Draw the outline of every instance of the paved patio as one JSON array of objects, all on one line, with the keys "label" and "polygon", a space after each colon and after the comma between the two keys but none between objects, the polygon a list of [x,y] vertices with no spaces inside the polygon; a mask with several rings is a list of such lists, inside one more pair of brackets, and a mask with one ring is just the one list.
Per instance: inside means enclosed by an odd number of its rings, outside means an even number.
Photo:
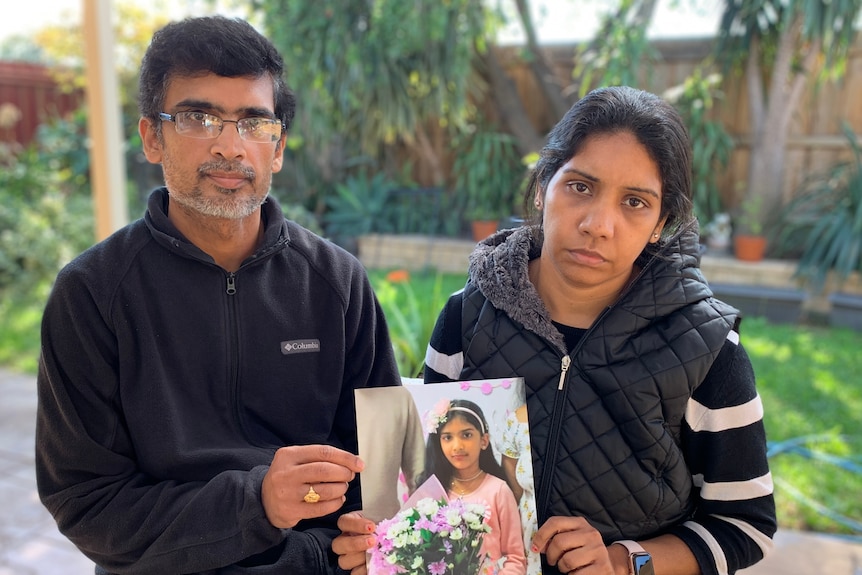
[{"label": "paved patio", "polygon": [[[54,521],[40,503],[36,492],[34,469],[34,441],[36,398],[35,381],[33,377],[0,370],[0,479],[0,575],[91,575],[94,571],[93,563],[80,554],[57,530]],[[862,545],[840,538],[810,533],[780,532],[776,538],[776,548],[768,558],[755,567],[739,572],[745,575],[862,575]]]}]

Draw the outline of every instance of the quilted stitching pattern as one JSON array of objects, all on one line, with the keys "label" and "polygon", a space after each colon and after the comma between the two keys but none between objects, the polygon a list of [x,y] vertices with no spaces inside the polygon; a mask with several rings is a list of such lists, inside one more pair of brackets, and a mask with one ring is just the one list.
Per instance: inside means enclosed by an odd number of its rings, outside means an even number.
[{"label": "quilted stitching pattern", "polygon": [[[540,522],[553,515],[587,514],[606,540],[647,537],[692,513],[691,478],[678,445],[680,427],[686,404],[694,388],[704,379],[736,318],[736,310],[714,300],[693,260],[670,259],[649,264],[636,285],[591,331],[573,357],[564,393],[557,393],[562,358],[546,339],[526,329],[492,304],[469,283],[463,298],[462,323],[465,357],[463,378],[526,377],[536,489],[547,472],[553,474],[549,492],[536,494]],[[551,438],[552,414],[555,401],[563,402],[558,436]],[[549,460],[552,445],[559,445],[554,462]]]}]

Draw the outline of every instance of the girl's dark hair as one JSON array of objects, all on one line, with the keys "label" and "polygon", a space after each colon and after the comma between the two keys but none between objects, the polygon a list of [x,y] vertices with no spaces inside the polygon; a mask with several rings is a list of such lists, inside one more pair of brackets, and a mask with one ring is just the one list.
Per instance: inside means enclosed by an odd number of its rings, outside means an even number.
[{"label": "girl's dark hair", "polygon": [[168,86],[173,76],[193,76],[210,72],[225,77],[247,77],[258,78],[267,75],[273,80],[275,114],[289,130],[295,111],[296,101],[294,95],[285,83],[282,58],[271,42],[243,20],[216,16],[189,18],[166,25],[155,33],[143,59],[140,74],[138,104],[141,115],[151,120],[155,126],[160,126],[158,114],[162,112]]},{"label": "girl's dark hair", "polygon": [[[625,86],[598,88],[574,104],[550,132],[531,176],[524,198],[524,207],[535,214],[534,201],[537,193],[544,194],[550,181],[560,168],[581,150],[591,136],[630,132],[646,150],[658,167],[662,185],[662,198],[661,217],[668,217],[662,235],[668,237],[693,221],[691,179],[691,156],[689,135],[681,117],[674,107],[654,94]],[[658,250],[658,244],[648,244],[646,250]]]},{"label": "girl's dark hair", "polygon": [[[446,424],[442,422],[435,431],[427,435],[424,470],[416,484],[420,485],[432,475],[436,476],[444,488],[448,490],[453,477],[453,468],[443,452],[440,442],[439,430]],[[481,408],[474,402],[463,399],[455,399],[450,402],[450,407],[446,414],[446,423],[455,418],[462,418],[478,430],[484,429],[488,434],[489,427]],[[488,448],[480,452],[479,461],[480,468],[487,473],[506,481],[505,472],[495,456],[492,445],[490,442]],[[480,419],[465,411],[451,409],[457,407],[467,408],[478,415]]]}]

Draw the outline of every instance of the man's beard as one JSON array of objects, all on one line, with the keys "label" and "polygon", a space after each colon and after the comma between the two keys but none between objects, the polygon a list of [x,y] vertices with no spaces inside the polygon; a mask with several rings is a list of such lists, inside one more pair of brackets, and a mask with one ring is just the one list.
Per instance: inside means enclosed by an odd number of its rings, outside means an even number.
[{"label": "man's beard", "polygon": [[[172,200],[187,209],[205,216],[222,219],[238,220],[247,217],[252,214],[265,202],[269,186],[269,181],[265,182],[258,181],[255,171],[250,168],[225,162],[208,162],[200,167],[197,172],[197,180],[192,189],[177,193],[176,190],[186,186],[172,186],[165,170],[165,177]],[[235,174],[240,174],[248,180],[254,191],[251,195],[241,193],[239,189],[229,189],[216,186],[219,196],[215,197],[208,197],[202,192],[201,183],[209,172],[225,172]],[[261,184],[265,184],[262,193],[258,193]]]}]

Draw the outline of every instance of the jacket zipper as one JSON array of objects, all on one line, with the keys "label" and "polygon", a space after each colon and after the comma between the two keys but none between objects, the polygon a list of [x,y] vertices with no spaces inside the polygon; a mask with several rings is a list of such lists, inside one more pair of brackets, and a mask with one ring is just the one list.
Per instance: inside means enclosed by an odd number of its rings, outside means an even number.
[{"label": "jacket zipper", "polygon": [[538,492],[542,497],[541,505],[537,508],[544,511],[547,520],[547,509],[550,487],[553,475],[554,463],[556,460],[559,443],[558,436],[560,432],[562,417],[562,412],[564,407],[563,394],[568,371],[571,364],[571,359],[570,355],[563,355],[561,359],[561,369],[557,393],[555,397],[550,426],[549,439],[549,447],[546,456],[546,462],[550,465],[550,469],[546,468],[543,472],[540,488]]},{"label": "jacket zipper", "polygon": [[595,328],[603,319],[627,294],[653,264],[657,257],[652,257],[641,269],[637,276],[633,278],[614,303],[603,310],[603,311],[584,334],[575,349],[561,357],[561,371],[553,408],[550,425],[548,440],[549,447],[546,456],[546,465],[543,470],[542,477],[537,495],[537,511],[541,520],[546,520],[550,517],[548,511],[551,483],[556,467],[556,458],[560,443],[560,435],[562,424],[562,415],[565,404],[565,387],[568,377],[568,371],[571,365],[571,358],[575,357]]},{"label": "jacket zipper", "polygon": [[239,362],[238,353],[239,347],[238,326],[238,322],[236,310],[236,300],[233,296],[237,293],[236,282],[236,272],[229,272],[226,278],[226,294],[229,296],[227,300],[228,314],[229,354],[229,363],[228,370],[232,401],[234,406],[236,421],[247,437],[249,436],[244,423],[238,399],[238,390]]}]

